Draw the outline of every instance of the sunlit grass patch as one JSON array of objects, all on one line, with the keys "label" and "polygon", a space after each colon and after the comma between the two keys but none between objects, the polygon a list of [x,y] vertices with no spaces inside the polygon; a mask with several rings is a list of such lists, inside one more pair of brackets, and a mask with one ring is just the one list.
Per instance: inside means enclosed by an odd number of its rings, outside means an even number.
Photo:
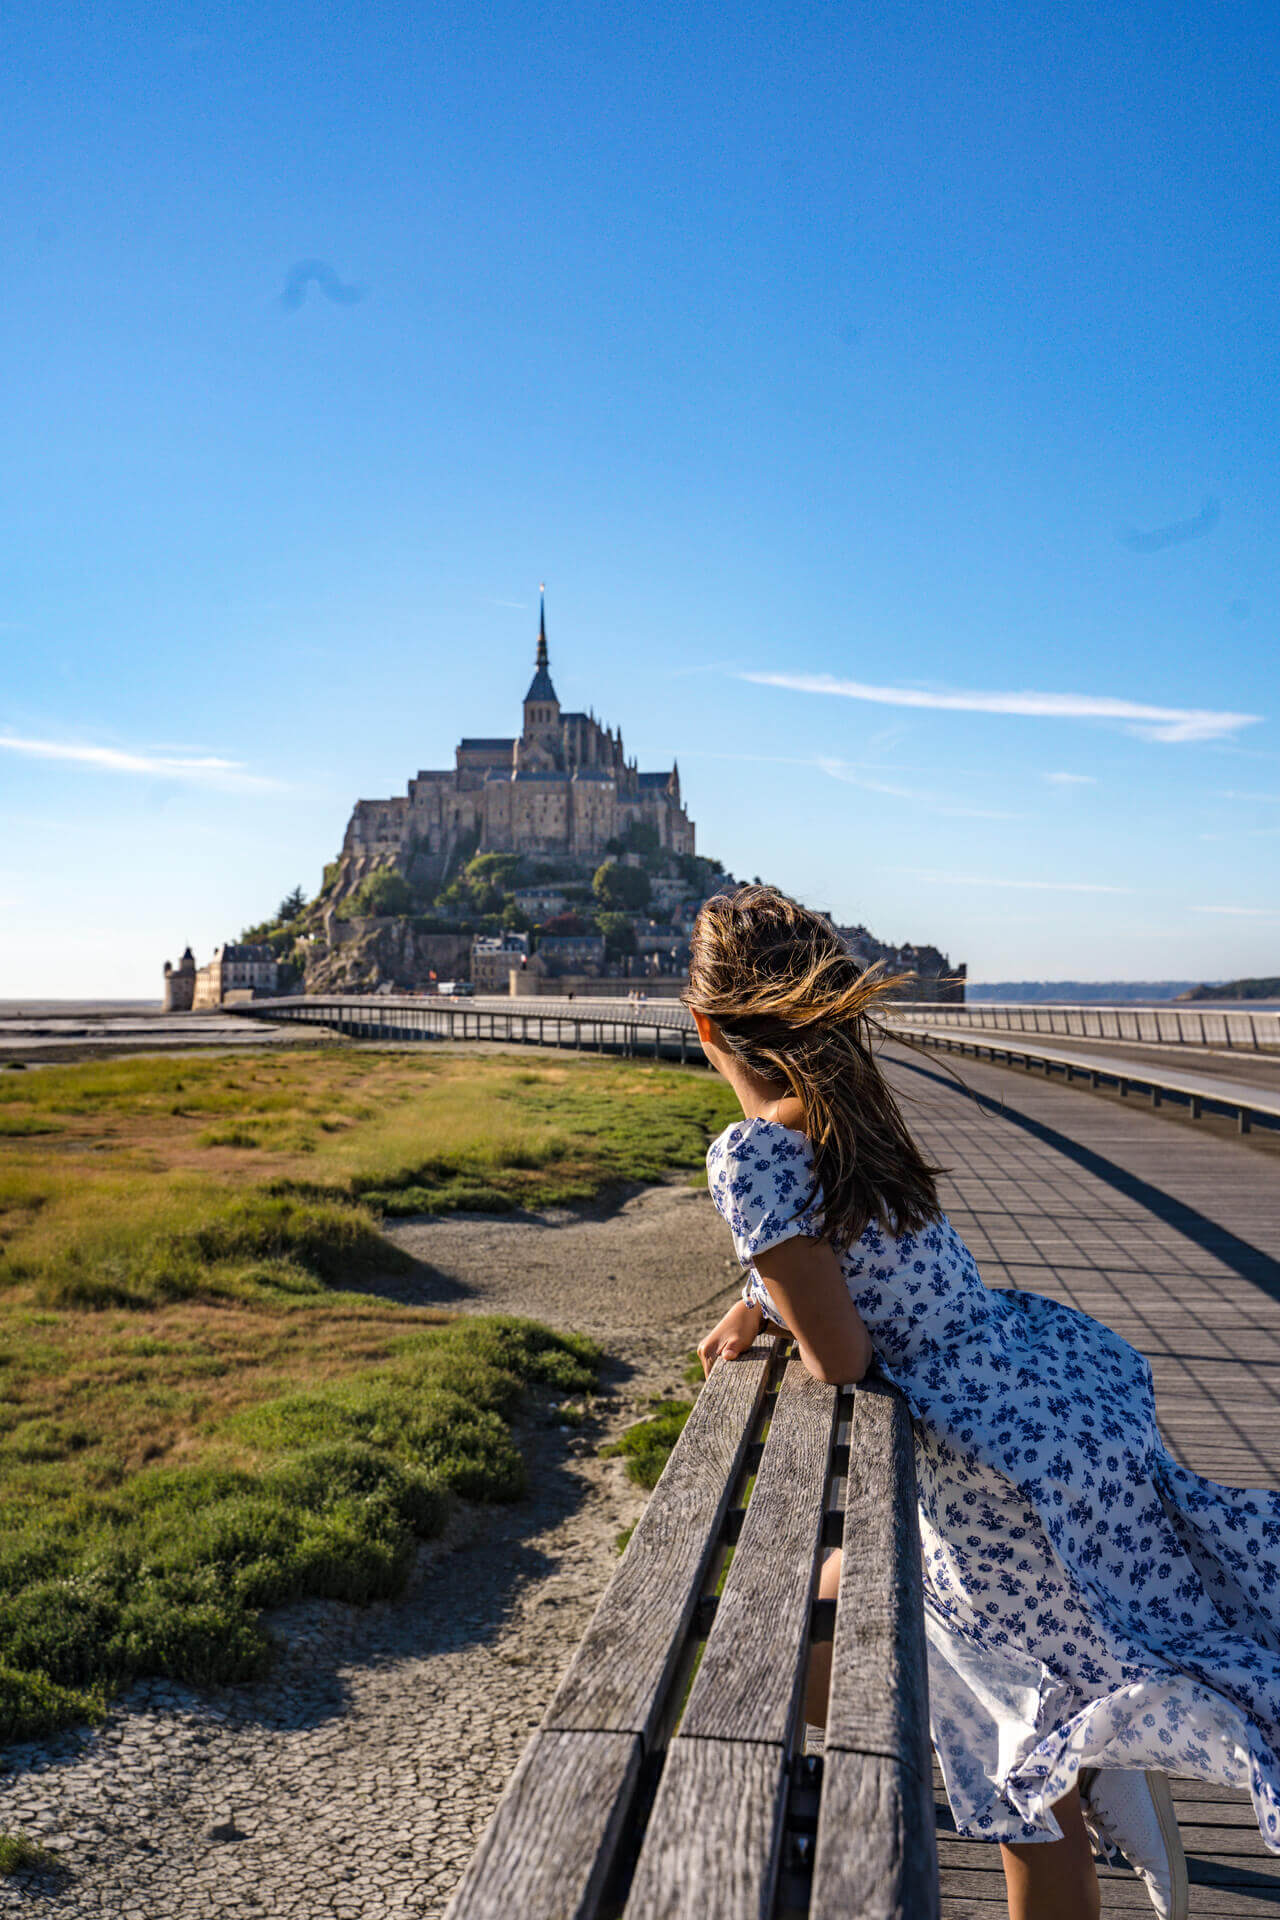
[{"label": "sunlit grass patch", "polygon": [[269,1657],[260,1611],[304,1594],[360,1600],[396,1592],[417,1540],[436,1531],[450,1499],[513,1499],[525,1482],[511,1424],[527,1385],[554,1397],[553,1423],[571,1424],[592,1385],[598,1355],[589,1343],[513,1321],[459,1320],[378,1297],[374,1288],[412,1264],[382,1229],[385,1214],[547,1206],[694,1166],[728,1113],[724,1094],[707,1078],[633,1063],[484,1057],[325,1047],[266,1058],[130,1058],[0,1077],[0,1718],[0,1740],[92,1718],[130,1676],[164,1672],[196,1682],[254,1677]]},{"label": "sunlit grass patch", "polygon": [[363,1602],[396,1594],[410,1565],[414,1541],[439,1533],[452,1495],[490,1502],[516,1499],[524,1489],[525,1468],[510,1429],[528,1385],[582,1394],[594,1386],[600,1353],[593,1343],[514,1319],[496,1318],[405,1328],[401,1318],[379,1365],[257,1398],[205,1426],[203,1458],[146,1468],[98,1482],[75,1472],[72,1460],[94,1437],[35,1420],[17,1424],[7,1437],[31,1473],[32,1462],[60,1462],[62,1474],[46,1474],[37,1500],[15,1500],[0,1551],[0,1739],[24,1739],[97,1714],[112,1691],[139,1675],[165,1674],[197,1684],[250,1680],[267,1670],[271,1645],[258,1617],[263,1609],[308,1596]]}]

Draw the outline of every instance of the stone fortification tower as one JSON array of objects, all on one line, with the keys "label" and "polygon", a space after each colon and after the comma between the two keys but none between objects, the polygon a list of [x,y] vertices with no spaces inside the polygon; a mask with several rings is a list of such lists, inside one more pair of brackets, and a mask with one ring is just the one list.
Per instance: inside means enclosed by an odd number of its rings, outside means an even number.
[{"label": "stone fortification tower", "polygon": [[183,953],[176,969],[166,960],[164,964],[163,1010],[167,1012],[192,1010],[196,980],[196,967],[192,950],[189,945]]}]

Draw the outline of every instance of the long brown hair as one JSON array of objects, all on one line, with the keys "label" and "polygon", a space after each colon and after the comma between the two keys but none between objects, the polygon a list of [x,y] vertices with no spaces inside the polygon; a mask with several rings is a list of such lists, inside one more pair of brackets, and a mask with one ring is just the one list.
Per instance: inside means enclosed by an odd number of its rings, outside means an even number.
[{"label": "long brown hair", "polygon": [[773,1083],[783,1082],[800,1103],[815,1156],[815,1181],[821,1187],[825,1235],[838,1247],[848,1246],[875,1219],[895,1233],[919,1229],[940,1213],[936,1175],[914,1142],[872,1049],[884,1032],[878,1010],[909,976],[887,974],[883,962],[860,968],[828,921],[769,886],[753,885],[706,901],[695,922],[686,1004],[714,1020],[726,1048],[750,1070]]}]

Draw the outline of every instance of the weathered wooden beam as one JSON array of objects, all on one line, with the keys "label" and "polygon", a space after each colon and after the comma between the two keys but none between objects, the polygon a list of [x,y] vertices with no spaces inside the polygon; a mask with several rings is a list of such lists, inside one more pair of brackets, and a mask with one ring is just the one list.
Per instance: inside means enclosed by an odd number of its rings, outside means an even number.
[{"label": "weathered wooden beam", "polygon": [[809,1911],[812,1920],[939,1920],[940,1898],[932,1780],[896,1760],[877,1755],[826,1749]]},{"label": "weathered wooden beam", "polygon": [[826,1747],[901,1759],[927,1775],[930,1768],[922,1586],[912,1429],[907,1407],[897,1391],[878,1382],[859,1388],[854,1404],[844,1528],[845,1551],[838,1602]]},{"label": "weathered wooden beam", "polygon": [[640,1734],[648,1751],[658,1732],[665,1704],[746,1455],[767,1387],[775,1343],[770,1336],[732,1362],[718,1362],[702,1392],[542,1723],[548,1730],[603,1728]]},{"label": "weathered wooden beam", "polygon": [[784,1749],[791,1738],[807,1654],[811,1607],[825,1507],[825,1486],[834,1443],[838,1408],[836,1388],[817,1382],[797,1360],[788,1363],[772,1412],[763,1457],[703,1657],[687,1703],[676,1745],[686,1738],[770,1742]]},{"label": "weathered wooden beam", "polygon": [[639,1780],[642,1755],[640,1740],[633,1735],[604,1732],[540,1732],[530,1742],[447,1909],[446,1920],[594,1920]]},{"label": "weathered wooden beam", "polygon": [[769,1920],[781,1846],[786,1782],[786,1755],[774,1744],[680,1737],[671,1744],[622,1920]]},{"label": "weathered wooden beam", "polygon": [[832,1679],[824,1750],[825,1768],[816,1847],[811,1915],[818,1920],[856,1913],[863,1920],[937,1920],[939,1894],[933,1814],[921,1566],[912,1429],[906,1404],[894,1388],[870,1382],[856,1394],[850,1442],[843,1559],[832,1655]]}]

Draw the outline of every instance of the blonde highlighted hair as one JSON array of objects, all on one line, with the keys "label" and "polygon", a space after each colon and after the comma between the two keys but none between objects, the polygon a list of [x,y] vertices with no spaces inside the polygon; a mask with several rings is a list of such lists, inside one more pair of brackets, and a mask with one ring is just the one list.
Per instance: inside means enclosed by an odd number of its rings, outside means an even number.
[{"label": "blonde highlighted hair", "polygon": [[883,1033],[879,1009],[909,976],[888,974],[882,963],[860,968],[829,922],[771,887],[753,885],[707,900],[695,921],[686,1005],[712,1018],[728,1050],[752,1072],[789,1090],[800,1103],[815,1156],[815,1180],[822,1193],[825,1234],[839,1248],[847,1247],[874,1219],[895,1233],[919,1229],[940,1213],[936,1174],[915,1144],[874,1054]]}]

